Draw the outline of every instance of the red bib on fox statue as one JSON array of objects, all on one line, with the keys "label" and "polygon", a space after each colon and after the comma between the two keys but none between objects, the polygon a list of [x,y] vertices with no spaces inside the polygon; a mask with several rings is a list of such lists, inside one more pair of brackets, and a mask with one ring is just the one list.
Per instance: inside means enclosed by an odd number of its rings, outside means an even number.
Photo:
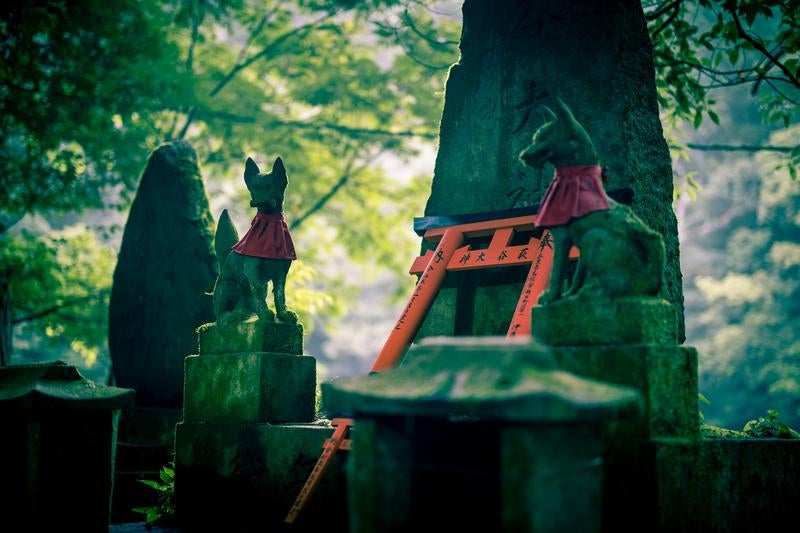
[{"label": "red bib on fox statue", "polygon": [[233,246],[232,250],[242,255],[273,259],[283,259],[296,260],[296,255],[290,233],[282,212],[274,213],[266,213],[258,212],[253,220],[250,228],[238,243]]},{"label": "red bib on fox statue", "polygon": [[536,226],[552,227],[567,224],[571,219],[580,217],[594,211],[605,210],[609,209],[609,203],[600,180],[601,172],[601,166],[575,166],[557,168],[553,178],[546,192],[535,222]]}]

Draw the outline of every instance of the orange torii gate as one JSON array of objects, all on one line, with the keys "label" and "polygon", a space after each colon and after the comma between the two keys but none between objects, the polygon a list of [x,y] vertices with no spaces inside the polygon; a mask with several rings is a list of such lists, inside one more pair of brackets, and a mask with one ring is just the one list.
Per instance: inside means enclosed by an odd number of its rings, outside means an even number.
[{"label": "orange torii gate", "polygon": [[[507,332],[506,337],[531,335],[531,310],[548,283],[552,265],[553,247],[549,230],[536,230],[534,220],[538,205],[499,213],[485,213],[448,217],[426,217],[415,220],[415,230],[422,235],[424,240],[436,244],[436,248],[415,259],[408,273],[420,276],[416,286],[372,366],[369,373],[381,372],[396,367],[416,336],[445,279],[447,272],[526,265],[530,267]],[[354,422],[351,418],[333,418],[334,433],[323,445],[323,451],[296,499],[284,522],[291,525],[295,522],[338,450],[350,450],[351,441],[347,436]],[[629,188],[608,192],[609,196],[629,205],[633,194]],[[532,231],[532,235],[525,244],[511,245],[514,234]],[[465,243],[471,239],[480,239],[490,237],[488,246],[484,248]],[[570,251],[569,259],[578,259],[578,250],[573,247]]]}]

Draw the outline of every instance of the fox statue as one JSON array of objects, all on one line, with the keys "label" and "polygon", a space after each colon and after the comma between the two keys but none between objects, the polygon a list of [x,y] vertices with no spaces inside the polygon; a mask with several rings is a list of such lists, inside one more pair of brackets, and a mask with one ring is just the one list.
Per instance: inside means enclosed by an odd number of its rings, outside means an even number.
[{"label": "fox statue", "polygon": [[[296,255],[283,212],[284,193],[288,185],[288,175],[280,157],[275,160],[270,173],[261,173],[256,163],[249,157],[245,163],[244,180],[251,196],[250,205],[258,210],[247,233],[240,239],[227,211],[223,211],[219,220],[214,242],[219,268],[219,274],[213,290],[214,310],[218,323],[246,320],[256,314],[260,320],[297,323],[297,314],[286,308],[285,285],[288,271]],[[269,281],[272,285],[275,312],[268,307],[266,300]]]},{"label": "fox statue", "polygon": [[[548,121],[533,134],[532,142],[519,156],[525,164],[538,168],[549,162],[557,168],[542,202],[536,221],[536,226],[549,228],[552,232],[554,249],[553,266],[548,288],[539,298],[540,305],[568,296],[614,297],[635,296],[655,296],[662,288],[665,252],[662,238],[635,215],[630,208],[607,197],[600,180],[601,170],[593,143],[588,134],[563,101],[557,98],[554,110],[544,107]],[[569,249],[574,245],[578,248],[580,254],[574,276],[568,289],[564,290]]]}]

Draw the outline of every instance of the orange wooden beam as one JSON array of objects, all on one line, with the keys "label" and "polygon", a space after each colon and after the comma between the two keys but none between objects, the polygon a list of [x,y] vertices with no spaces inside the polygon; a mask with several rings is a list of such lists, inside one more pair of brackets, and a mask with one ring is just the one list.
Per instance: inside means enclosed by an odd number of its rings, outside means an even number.
[{"label": "orange wooden beam", "polygon": [[427,263],[407,304],[372,366],[369,372],[379,372],[395,367],[415,337],[425,318],[444,280],[447,271],[447,267],[456,249],[461,246],[464,236],[459,226],[454,226],[447,229],[442,236],[435,251],[431,254],[426,254]]}]

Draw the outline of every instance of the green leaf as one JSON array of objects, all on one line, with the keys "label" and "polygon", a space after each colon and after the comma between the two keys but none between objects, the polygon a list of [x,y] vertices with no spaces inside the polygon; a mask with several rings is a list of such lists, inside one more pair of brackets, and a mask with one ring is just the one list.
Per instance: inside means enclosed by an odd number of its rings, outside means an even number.
[{"label": "green leaf", "polygon": [[160,473],[160,478],[164,483],[169,484],[173,483],[173,474],[172,476],[166,472],[166,469],[163,469]]},{"label": "green leaf", "polygon": [[716,124],[719,125],[719,118],[716,112],[710,109],[707,112],[712,121]]},{"label": "green leaf", "polygon": [[695,129],[699,128],[702,122],[702,117],[703,117],[702,113],[698,110],[695,110],[694,115],[693,121],[693,125]]},{"label": "green leaf", "polygon": [[163,486],[159,483],[155,481],[145,479],[141,479],[136,481],[143,484],[156,490],[161,491],[165,490],[165,487]]}]

